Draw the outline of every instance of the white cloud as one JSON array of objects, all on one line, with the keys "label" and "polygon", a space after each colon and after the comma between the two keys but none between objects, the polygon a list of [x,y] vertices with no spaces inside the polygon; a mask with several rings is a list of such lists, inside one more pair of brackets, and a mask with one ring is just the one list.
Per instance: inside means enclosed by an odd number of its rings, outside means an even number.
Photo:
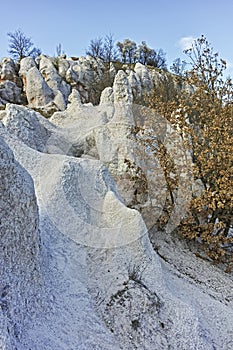
[{"label": "white cloud", "polygon": [[233,78],[233,62],[229,60],[225,60],[226,62],[226,71],[224,72],[224,76],[227,77],[231,76],[229,77]]},{"label": "white cloud", "polygon": [[226,61],[226,65],[227,69],[233,69],[233,62],[227,59],[224,61]]},{"label": "white cloud", "polygon": [[178,41],[177,46],[179,46],[182,50],[186,50],[191,48],[192,46],[193,41],[195,41],[193,40],[197,39],[192,36],[186,36],[188,37],[183,37]]}]

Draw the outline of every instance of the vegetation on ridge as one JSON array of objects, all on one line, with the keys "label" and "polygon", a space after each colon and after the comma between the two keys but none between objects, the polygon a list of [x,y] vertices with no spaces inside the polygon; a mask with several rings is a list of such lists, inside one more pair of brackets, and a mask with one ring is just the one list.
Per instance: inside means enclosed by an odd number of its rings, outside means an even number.
[{"label": "vegetation on ridge", "polygon": [[122,42],[118,41],[116,45],[112,34],[106,36],[103,38],[92,39],[85,53],[93,57],[97,57],[108,63],[115,61],[119,61],[125,64],[130,64],[138,62],[162,69],[167,69],[165,55],[166,55],[162,49],[156,50],[149,47],[144,40],[138,46],[135,41],[128,39],[124,39]]}]

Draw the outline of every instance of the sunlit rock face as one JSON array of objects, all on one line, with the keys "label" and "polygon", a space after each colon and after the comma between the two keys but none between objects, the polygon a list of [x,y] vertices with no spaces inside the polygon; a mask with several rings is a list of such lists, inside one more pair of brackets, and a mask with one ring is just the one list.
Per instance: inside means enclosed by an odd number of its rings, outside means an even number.
[{"label": "sunlit rock face", "polygon": [[0,337],[1,349],[14,349],[17,341],[21,336],[22,332],[28,321],[29,314],[32,318],[36,310],[41,304],[42,277],[40,269],[40,248],[39,217],[37,203],[32,179],[23,167],[16,161],[12,152],[6,143],[0,137],[0,187],[1,191],[0,204],[0,220],[1,226],[0,237],[1,241],[0,252],[0,268],[1,284],[0,288],[1,318],[2,327]]},{"label": "sunlit rock face", "polygon": [[[162,171],[158,161],[136,143],[134,129],[140,126],[151,127],[165,143],[180,169],[180,188],[177,192],[176,210],[170,223],[170,231],[177,223],[176,218],[184,214],[188,187],[185,181],[185,168],[183,162],[180,140],[164,118],[134,103],[151,91],[152,84],[160,77],[139,63],[132,69],[116,70],[112,63],[109,70],[114,83],[102,91],[99,105],[95,106],[90,102],[89,90],[93,82],[104,74],[104,65],[101,60],[88,57],[76,59],[50,58],[42,55],[35,60],[28,58],[21,59],[19,74],[13,61],[4,60],[1,74],[16,85],[24,95],[24,104],[7,94],[7,82],[2,90],[8,97],[8,101],[4,100],[0,126],[0,241],[0,348],[5,350],[78,349],[83,350],[136,349],[227,350],[232,348],[233,288],[232,280],[214,267],[196,258],[178,242],[174,242],[169,236],[163,237],[157,232],[157,238],[161,245],[155,248],[165,260],[155,252],[148,236],[148,229],[152,227],[163,203],[160,199],[164,194]],[[16,78],[22,79],[20,88]]]},{"label": "sunlit rock face", "polygon": [[1,80],[7,80],[15,82],[18,85],[20,85],[20,80],[18,76],[17,69],[17,68],[14,62],[11,58],[3,58],[1,62],[0,63],[0,76]]},{"label": "sunlit rock face", "polygon": [[[16,340],[28,350],[33,342],[36,349],[48,343],[54,348],[58,345],[71,344],[75,347],[79,342],[84,350],[97,343],[100,349],[107,349],[109,343],[114,348],[140,348],[144,342],[144,336],[148,337],[147,348],[151,349],[154,345],[167,347],[169,343],[175,347],[184,347],[188,340],[179,337],[175,340],[172,332],[182,333],[185,327],[188,337],[193,340],[188,343],[191,349],[197,346],[204,349],[207,345],[201,333],[201,326],[195,315],[195,309],[190,305],[174,297],[166,286],[160,262],[153,250],[147,234],[147,229],[140,214],[135,210],[125,207],[118,193],[114,182],[108,171],[98,160],[80,159],[63,155],[38,152],[10,135],[2,126],[1,134],[12,148],[16,157],[31,175],[34,181],[40,213],[40,232],[43,245],[37,245],[37,253],[31,256],[31,261],[25,261],[28,269],[32,264],[33,270],[39,274],[38,258],[41,252],[40,262],[44,286],[37,286],[35,294],[29,296],[31,302],[39,293],[43,308],[35,316],[33,308],[26,311],[27,318],[33,316],[34,325],[23,329],[24,323],[18,323],[22,328],[20,335]],[[22,259],[26,259],[24,252],[16,249],[19,243],[12,240],[18,255],[15,270]],[[23,289],[24,271],[19,270],[18,275],[20,290]],[[65,322],[67,328],[60,330],[58,339],[54,339],[53,331],[64,326]],[[32,243],[38,230],[35,226],[28,237]],[[75,316],[74,310],[78,310],[82,318]],[[83,339],[85,332],[89,335],[88,342]],[[19,202],[18,208],[24,209],[23,203]],[[164,331],[165,321],[170,330]],[[68,319],[64,309],[70,310]],[[174,309],[179,313],[171,317]],[[37,337],[43,332],[43,339]],[[11,270],[6,274],[11,278]],[[48,302],[48,309],[43,307]],[[42,325],[42,318],[47,317]],[[36,282],[41,278],[38,274]],[[52,330],[50,334],[45,328]],[[91,306],[91,299],[95,306]],[[52,312],[48,311],[52,307]]]},{"label": "sunlit rock face", "polygon": [[22,82],[19,76],[18,75],[17,68],[13,60],[9,58],[3,58],[1,62],[0,63],[0,105],[4,105],[7,103],[21,103],[23,102],[22,95]]}]

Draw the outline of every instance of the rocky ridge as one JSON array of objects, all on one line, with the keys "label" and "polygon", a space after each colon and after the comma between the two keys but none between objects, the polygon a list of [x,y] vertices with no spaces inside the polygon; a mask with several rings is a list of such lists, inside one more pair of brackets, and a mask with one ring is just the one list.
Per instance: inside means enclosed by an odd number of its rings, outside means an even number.
[{"label": "rocky ridge", "polygon": [[[160,199],[164,189],[162,172],[157,161],[139,150],[132,135],[132,129],[139,124],[147,125],[147,115],[142,108],[134,103],[144,92],[149,92],[160,73],[150,70],[138,63],[133,70],[128,69],[116,71],[112,64],[110,68],[113,84],[102,91],[99,105],[94,106],[89,102],[91,85],[104,74],[104,62],[88,57],[76,60],[41,56],[35,59],[23,58],[18,68],[11,59],[3,59],[0,65],[1,84],[0,95],[2,106],[0,128],[1,205],[0,209],[1,235],[1,253],[0,340],[1,348],[7,350],[52,349],[174,349],[231,349],[233,340],[232,322],[233,318],[233,281],[221,271],[205,262],[199,260],[179,243],[174,243],[169,234],[164,239],[157,231],[151,244],[148,232],[161,209],[164,201]],[[168,232],[176,225],[176,219],[185,210],[187,181],[182,151],[177,157],[181,172],[179,193],[173,220],[169,223]],[[170,148],[172,142],[179,143],[170,127],[161,117],[153,115],[155,122],[154,128]],[[160,245],[157,254],[151,245]]]}]

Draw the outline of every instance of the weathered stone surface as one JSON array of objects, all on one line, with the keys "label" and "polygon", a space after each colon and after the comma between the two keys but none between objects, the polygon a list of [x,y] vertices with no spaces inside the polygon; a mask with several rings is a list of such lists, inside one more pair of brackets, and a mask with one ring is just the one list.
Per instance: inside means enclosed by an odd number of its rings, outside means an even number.
[{"label": "weathered stone surface", "polygon": [[76,103],[79,105],[77,106],[81,106],[82,102],[81,104],[81,97],[78,91],[79,90],[73,89],[72,90],[72,91],[68,98],[68,101],[71,103]]},{"label": "weathered stone surface", "polygon": [[70,88],[68,84],[62,80],[52,62],[52,60],[42,55],[38,57],[37,62],[41,71],[41,73],[37,68],[35,60],[29,57],[22,59],[19,73],[22,78],[24,86],[24,92],[25,90],[29,106],[36,109],[40,111],[44,116],[49,117],[56,111],[65,109],[69,93],[70,93]]},{"label": "weathered stone surface", "polygon": [[131,87],[134,99],[134,101],[136,101],[140,100],[142,93],[142,88],[140,80],[136,73],[131,70],[129,73],[128,80]]},{"label": "weathered stone surface", "polygon": [[91,87],[96,81],[102,77],[105,69],[102,60],[88,56],[86,57],[81,57],[76,60],[64,60],[59,58],[58,63],[58,71],[65,81],[69,83],[71,87],[73,87],[78,90],[82,99],[82,102],[86,103],[89,99],[89,91]]},{"label": "weathered stone surface", "polygon": [[134,70],[139,78],[141,83],[141,87],[144,94],[146,93],[150,93],[153,86],[153,84],[149,73],[146,67],[147,66],[142,65],[141,63],[137,62],[135,66]]},{"label": "weathered stone surface", "polygon": [[45,146],[48,140],[51,135],[51,132],[48,127],[50,123],[46,120],[40,116],[40,114],[36,112],[25,107],[16,105],[8,104],[6,108],[6,114],[2,121],[3,123],[11,134],[16,136],[22,141],[30,147],[41,152],[45,151]]},{"label": "weathered stone surface", "polygon": [[49,87],[53,90],[55,95],[57,95],[58,90],[60,93],[59,95],[60,101],[57,101],[60,110],[64,110],[66,106],[71,89],[69,85],[64,81],[58,73],[52,62],[52,60],[42,55],[40,58],[39,69],[42,75]]},{"label": "weathered stone surface", "polygon": [[[82,105],[80,96],[74,88],[69,98],[70,103],[66,111],[55,113],[50,120],[53,123],[64,129],[64,133],[69,128],[69,139],[72,145],[73,151],[76,156],[89,157],[93,157],[99,159],[107,165],[117,183],[119,191],[124,199],[127,206],[140,208],[143,209],[144,216],[153,220],[154,215],[151,215],[151,206],[150,201],[157,201],[164,189],[160,185],[157,187],[152,179],[161,177],[161,169],[154,161],[152,162],[146,154],[138,150],[132,135],[132,130],[135,126],[135,115],[142,121],[141,125],[137,119],[137,125],[143,126],[145,122],[142,117],[139,106],[132,107],[133,95],[129,80],[127,76],[123,71],[119,71],[115,78],[113,88],[106,88],[102,93],[99,107],[94,107],[89,104]],[[147,115],[151,117],[155,124],[159,124],[161,134],[164,124],[147,110]],[[156,211],[157,218],[163,204],[163,199],[162,203]],[[150,191],[150,197],[144,193],[146,188]],[[147,168],[151,168],[150,172]],[[150,189],[148,187],[151,182]]]},{"label": "weathered stone surface", "polygon": [[30,68],[26,75],[26,85],[25,89],[28,102],[29,106],[37,108],[37,107],[44,106],[49,103],[53,101],[54,97],[54,93],[52,89],[47,85],[38,69],[35,67],[31,67],[33,68]]},{"label": "weathered stone surface", "polygon": [[[133,216],[134,211],[126,210],[114,193],[114,188],[102,171],[98,171],[99,176],[92,176],[95,172],[95,163],[86,160],[80,164],[81,168],[77,167],[74,161],[69,161],[63,169],[64,180],[62,181],[66,199],[78,215],[79,219],[73,217],[68,233],[74,241],[81,240],[83,236],[76,236],[77,228],[80,224],[82,228],[79,232],[85,233],[85,238],[89,242],[85,245],[95,247],[88,249],[88,265],[90,279],[89,289],[97,302],[99,311],[108,326],[113,332],[123,348],[135,349],[144,347],[150,349],[154,347],[180,349],[213,349],[210,339],[220,347],[224,344],[224,339],[215,338],[214,333],[202,325],[201,317],[198,309],[193,308],[191,300],[184,296],[174,296],[170,289],[165,289],[169,279],[164,281],[160,264],[151,248],[143,223],[137,215]],[[63,232],[67,230],[67,223],[63,222],[64,216],[58,215],[59,219],[56,223]],[[225,314],[227,306],[221,307],[221,301],[214,306],[223,310],[215,315],[220,321],[221,313]],[[59,201],[55,201],[56,205],[53,209],[50,205],[50,214],[57,213],[57,205],[60,206]],[[91,188],[99,188],[97,197],[89,194]],[[206,303],[212,303],[211,298],[206,298],[201,307],[206,310]],[[92,223],[91,232],[85,229],[85,223]],[[78,188],[82,195],[75,198],[75,192]],[[75,174],[78,170],[79,182],[71,180],[76,178]],[[230,326],[229,320],[224,323],[228,330]],[[95,249],[102,246],[110,249]],[[123,238],[121,235],[122,227],[124,232]],[[176,278],[176,283],[183,289]],[[79,181],[85,179],[84,184]],[[103,187],[100,192],[100,183]],[[88,240],[89,233],[92,238]],[[69,209],[69,215],[73,211]],[[185,292],[189,292],[185,286]],[[95,235],[96,225],[98,228]],[[138,305],[142,305],[141,310]],[[62,198],[58,195],[57,199]]]},{"label": "weathered stone surface", "polygon": [[0,121],[4,118],[6,114],[5,110],[0,110]]},{"label": "weathered stone surface", "polygon": [[122,103],[128,103],[132,104],[133,100],[133,96],[131,87],[128,80],[127,75],[123,72],[125,71],[119,70],[114,80],[113,88],[114,92],[114,102],[117,103],[121,102]]},{"label": "weathered stone surface", "polygon": [[35,61],[32,57],[27,57],[23,58],[20,62],[20,67],[19,74],[23,79],[26,78],[27,72],[32,68],[37,67]]},{"label": "weathered stone surface", "polygon": [[[162,259],[157,255],[150,242],[147,231],[152,226],[149,219],[147,228],[138,210],[125,207],[147,207],[147,202],[154,200],[159,205],[156,195],[164,190],[160,182],[162,169],[146,152],[139,153],[131,129],[139,125],[155,129],[157,137],[161,137],[182,172],[182,155],[178,146],[172,154],[173,143],[180,145],[170,125],[166,124],[163,118],[133,105],[133,101],[150,88],[154,76],[143,66],[137,64],[134,70],[118,71],[113,85],[102,92],[100,105],[84,104],[79,92],[80,86],[88,86],[96,76],[102,72],[102,62],[88,57],[76,60],[50,59],[42,56],[35,61],[25,60],[21,66],[26,85],[31,71],[38,83],[39,95],[34,94],[39,103],[38,108],[51,115],[64,98],[69,101],[65,110],[54,113],[49,120],[27,107],[8,104],[1,115],[4,126],[0,121],[0,136],[6,143],[0,142],[0,170],[1,188],[0,209],[1,237],[6,243],[0,245],[0,276],[11,288],[0,287],[0,347],[7,350],[76,349],[85,350],[132,349],[230,350],[233,346],[232,322],[233,318],[233,283],[230,277],[191,254],[169,235],[165,237],[158,232],[152,232],[151,240]],[[61,87],[68,71],[72,92],[69,96]],[[178,188],[176,207],[180,210],[179,201],[183,200]],[[155,213],[150,210],[146,214],[154,223]],[[28,171],[34,182],[35,194],[31,178],[15,159]]]},{"label": "weathered stone surface", "polygon": [[40,152],[47,153],[72,154],[72,145],[69,140],[68,133],[66,137],[64,130],[60,130],[41,115],[33,110],[23,106],[8,104],[5,111],[5,114],[2,120],[3,124],[6,126],[8,131],[13,135],[14,135],[23,142],[29,147]]},{"label": "weathered stone surface", "polygon": [[69,60],[65,59],[61,57],[59,57],[55,60],[57,61],[56,63],[58,68],[58,72],[61,77],[65,80],[66,80],[66,75],[68,70],[70,66],[70,64]]},{"label": "weathered stone surface", "polygon": [[79,77],[74,71],[72,67],[72,66],[67,69],[65,77],[67,82],[72,85],[74,86],[78,84],[79,82]]},{"label": "weathered stone surface", "polygon": [[[46,186],[49,192],[55,189],[54,196],[59,186],[60,179],[56,184],[58,177],[50,173],[55,163],[56,171],[60,167],[61,178],[68,201],[71,200],[70,205],[76,211],[79,206],[80,197],[76,195],[76,189],[74,195],[69,191],[75,184],[76,173],[86,168],[85,163],[83,167],[78,160],[73,160],[59,156],[44,155],[29,148],[8,133],[1,125],[0,133],[12,146],[16,155],[29,170],[35,181],[38,201],[40,208],[40,226],[41,238],[44,244],[42,251],[41,262],[43,266],[43,280],[45,290],[49,291],[48,300],[45,291],[39,295],[43,303],[47,303],[47,307],[40,310],[34,315],[34,309],[27,308],[27,318],[33,317],[33,321],[24,328],[17,340],[17,348],[26,350],[33,349],[37,350],[42,349],[64,349],[79,348],[84,350],[97,349],[102,350],[110,348],[116,350],[120,349],[114,337],[100,318],[93,307],[93,302],[87,288],[86,277],[86,253],[82,245],[77,244],[83,240],[87,243],[93,234],[92,230],[88,229],[88,221],[86,225],[90,236],[77,236],[71,229],[69,237],[58,228],[56,221],[57,213],[52,218],[54,207],[47,204]],[[20,260],[13,260],[16,266],[18,287],[22,289],[24,272],[28,274],[26,281],[34,276],[30,273],[30,265],[25,267],[25,271],[20,270],[22,260],[27,264],[27,253],[33,243],[33,237],[28,236],[30,225],[25,232],[27,239],[32,240],[24,252],[18,248],[17,255]],[[86,169],[91,171],[88,175],[90,180],[92,171],[96,172],[97,178],[104,182],[99,186],[103,186],[108,179],[103,177],[102,170],[98,176],[99,167],[94,163]],[[0,342],[6,332],[5,320],[0,313]],[[18,310],[18,308],[24,301],[23,292],[19,296],[17,308],[20,318],[25,317],[24,310]],[[82,223],[88,213],[85,206],[76,218]],[[1,218],[8,228],[7,213],[1,210]],[[28,207],[21,207],[21,202],[17,202],[19,206],[16,213],[12,209],[12,217]],[[9,284],[11,289],[12,272],[7,270]],[[18,247],[17,236],[12,243],[13,250]],[[9,343],[14,344],[17,338],[14,333]],[[6,346],[7,339],[4,339],[3,348],[10,350],[14,349]],[[1,267],[7,268],[1,254]],[[23,327],[27,319],[24,319],[18,327]],[[7,172],[3,172],[7,182],[9,177]],[[98,219],[93,210],[93,220]],[[3,207],[7,209],[7,204],[2,201]],[[50,177],[53,182],[47,187]],[[29,256],[36,261],[31,251]],[[14,227],[15,223],[13,219],[10,226]],[[102,201],[102,195],[95,198]],[[25,218],[25,222],[30,222],[29,218]],[[24,201],[23,193],[19,192]],[[5,148],[3,154],[6,158]],[[28,299],[32,303],[34,299]],[[29,205],[33,205],[29,200]],[[40,190],[44,185],[42,192]],[[65,270],[63,262],[66,266]]]},{"label": "weathered stone surface", "polygon": [[[17,63],[16,65],[13,60],[10,58],[3,58],[1,62],[0,63],[0,76],[1,84],[3,84],[2,89],[5,83],[6,85],[4,88],[5,91],[3,93],[8,96],[8,100],[7,98],[6,101],[17,103],[20,100],[19,95],[19,89],[21,90],[23,85],[22,83],[22,79],[19,77],[18,72],[19,68]],[[12,85],[13,93],[10,92],[10,87],[8,81],[15,84],[15,86]],[[5,99],[4,98],[2,104],[4,104],[5,103]]]},{"label": "weathered stone surface", "polygon": [[112,87],[108,87],[106,88],[102,91],[100,101],[100,105],[113,105],[114,101],[114,96],[113,89]]},{"label": "weathered stone surface", "polygon": [[22,102],[21,97],[21,92],[22,94],[21,88],[20,88],[12,81],[7,80],[0,83],[0,98],[6,103],[10,102],[11,103],[20,103]]},{"label": "weathered stone surface", "polygon": [[1,80],[10,80],[16,82],[17,78],[17,74],[16,69],[14,62],[11,58],[3,58],[0,64],[0,76]]},{"label": "weathered stone surface", "polygon": [[39,217],[33,182],[29,175],[15,159],[12,152],[0,136],[0,190],[1,194],[0,201],[0,274],[1,278],[0,293],[1,317],[7,331],[5,340],[2,334],[2,329],[0,329],[0,343],[2,349],[13,349],[18,348],[17,343],[20,339],[24,328],[35,312],[36,308],[40,305],[42,277],[40,271],[40,262],[39,249],[40,245],[39,228]]},{"label": "weathered stone surface", "polygon": [[[59,346],[68,349],[78,344],[84,349],[91,349],[94,343],[98,349],[107,349],[111,348],[138,349],[170,348],[175,349],[224,349],[224,344],[230,344],[230,333],[224,332],[223,337],[217,336],[215,321],[206,320],[203,312],[209,315],[206,304],[214,311],[219,324],[224,324],[224,329],[230,329],[231,309],[221,303],[220,296],[215,301],[197,288],[192,301],[188,296],[190,292],[187,284],[162,267],[149,241],[145,225],[137,211],[128,209],[121,202],[114,184],[107,170],[98,160],[78,159],[57,155],[38,154],[5,135],[9,143],[13,146],[16,157],[21,161],[34,178],[41,215],[41,232],[45,247],[44,256],[49,258],[50,271],[47,264],[44,268],[45,276],[49,276],[48,286],[56,307],[55,311],[42,322],[39,315],[35,320],[33,327],[27,327],[22,336],[22,343],[25,349],[29,349],[33,343],[36,350],[48,343],[52,350]],[[90,305],[90,296],[92,296],[99,314],[106,325],[97,317]],[[204,298],[204,302],[195,306],[194,298]],[[179,296],[170,286],[183,292]],[[43,333],[43,338],[37,336]],[[55,329],[60,331],[54,333]]]},{"label": "weathered stone surface", "polygon": [[83,85],[88,85],[92,82],[94,77],[97,76],[101,76],[103,72],[104,68],[104,64],[102,60],[98,58],[96,58],[89,56],[83,57],[85,56],[81,56],[77,62],[73,65],[73,69],[76,74],[78,74],[81,83],[85,84]]}]

